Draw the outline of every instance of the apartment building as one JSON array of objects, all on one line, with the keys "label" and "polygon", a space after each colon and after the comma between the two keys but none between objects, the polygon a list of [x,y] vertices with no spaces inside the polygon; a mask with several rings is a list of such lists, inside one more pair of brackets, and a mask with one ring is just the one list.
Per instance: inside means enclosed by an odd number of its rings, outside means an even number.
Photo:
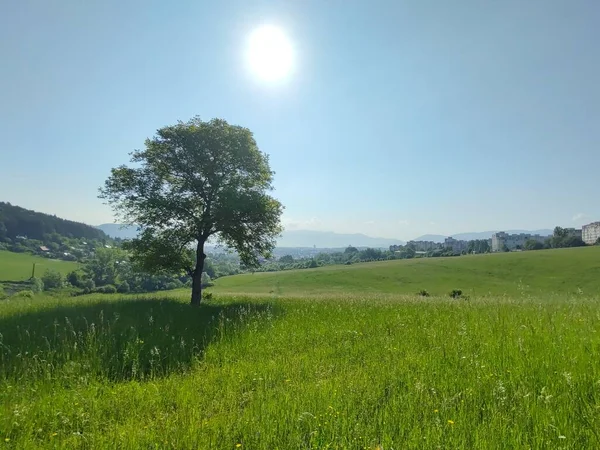
[{"label": "apartment building", "polygon": [[595,244],[600,237],[600,222],[594,222],[589,224],[582,227],[582,239],[586,244],[591,245]]},{"label": "apartment building", "polygon": [[441,248],[441,244],[437,243],[433,241],[409,241],[406,245],[410,247],[417,251],[425,252]]},{"label": "apartment building", "polygon": [[512,250],[524,248],[525,244],[528,240],[535,240],[542,243],[549,237],[536,234],[532,235],[527,233],[514,234],[510,234],[503,232],[499,232],[492,235],[492,252],[498,252],[503,250],[505,245],[510,250]]},{"label": "apartment building", "polygon": [[445,239],[444,243],[444,247],[448,249],[452,249],[454,253],[462,253],[463,251],[467,251],[469,243],[468,241],[461,240],[457,240],[451,237],[449,237]]}]

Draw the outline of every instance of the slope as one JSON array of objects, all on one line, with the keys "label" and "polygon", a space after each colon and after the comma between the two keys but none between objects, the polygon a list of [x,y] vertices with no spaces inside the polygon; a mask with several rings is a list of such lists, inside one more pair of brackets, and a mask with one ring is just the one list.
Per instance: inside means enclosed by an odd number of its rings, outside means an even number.
[{"label": "slope", "polygon": [[334,294],[349,295],[400,294],[414,294],[423,289],[434,295],[446,295],[451,289],[461,289],[465,294],[481,296],[494,295],[534,295],[556,293],[597,295],[600,291],[600,247],[583,248],[464,256],[452,258],[430,258],[357,264],[350,266],[328,266],[319,268],[281,272],[246,274],[220,278],[216,282],[212,292],[219,293],[274,295],[281,296],[317,296]]}]

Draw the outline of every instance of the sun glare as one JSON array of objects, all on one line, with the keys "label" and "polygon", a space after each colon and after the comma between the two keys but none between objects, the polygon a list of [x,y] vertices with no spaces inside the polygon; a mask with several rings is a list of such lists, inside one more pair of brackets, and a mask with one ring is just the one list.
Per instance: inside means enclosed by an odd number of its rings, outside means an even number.
[{"label": "sun glare", "polygon": [[293,50],[290,42],[281,29],[273,26],[263,26],[253,31],[249,38],[247,52],[247,60],[250,70],[261,79],[267,81],[276,81],[284,78],[291,72],[293,64]]}]

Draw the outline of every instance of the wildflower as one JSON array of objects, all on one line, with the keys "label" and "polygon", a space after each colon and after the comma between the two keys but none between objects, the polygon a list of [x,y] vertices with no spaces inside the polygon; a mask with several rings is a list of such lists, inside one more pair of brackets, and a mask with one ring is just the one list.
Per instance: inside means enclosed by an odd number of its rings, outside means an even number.
[{"label": "wildflower", "polygon": [[242,447],[242,444],[241,443],[237,443],[236,446],[236,448],[238,448]]},{"label": "wildflower", "polygon": [[434,409],[434,413],[438,413],[440,411],[438,409]]},{"label": "wildflower", "polygon": [[4,441],[6,442],[10,442],[10,438],[5,438]]},{"label": "wildflower", "polygon": [[559,434],[558,439],[566,439],[566,436],[562,435],[560,435]]},{"label": "wildflower", "polygon": [[453,425],[455,422],[452,420],[448,420],[448,424]]},{"label": "wildflower", "polygon": [[289,383],[290,381],[291,383],[291,379],[285,379],[285,382]]},{"label": "wildflower", "polygon": [[57,436],[58,433],[55,432],[51,434],[51,437],[53,437]]}]

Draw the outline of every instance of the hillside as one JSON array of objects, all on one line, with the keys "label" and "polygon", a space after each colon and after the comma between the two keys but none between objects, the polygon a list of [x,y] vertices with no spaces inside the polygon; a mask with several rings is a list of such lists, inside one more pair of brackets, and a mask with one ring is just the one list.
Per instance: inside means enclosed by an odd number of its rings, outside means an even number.
[{"label": "hillside", "polygon": [[71,238],[96,239],[106,239],[107,235],[102,231],[94,227],[81,223],[59,218],[53,215],[46,214],[30,210],[4,202],[0,202],[0,242],[7,239],[13,240],[20,236],[24,236],[30,239],[44,241],[46,236],[55,233],[59,235]]},{"label": "hillside", "polygon": [[50,259],[23,253],[16,253],[0,250],[0,283],[5,282],[14,282],[25,281],[31,277],[33,264],[36,263],[36,276],[39,277],[48,269],[56,270],[65,275],[79,267],[78,263]]},{"label": "hillside", "polygon": [[581,248],[464,256],[451,258],[428,258],[367,263],[270,273],[244,274],[217,279],[213,289],[215,293],[257,294],[268,296],[314,296],[340,294],[357,296],[379,294],[414,294],[423,288],[433,295],[446,295],[451,289],[461,289],[466,295],[535,295],[548,293],[571,294],[582,292],[589,295],[597,295],[600,291],[600,247]]}]

